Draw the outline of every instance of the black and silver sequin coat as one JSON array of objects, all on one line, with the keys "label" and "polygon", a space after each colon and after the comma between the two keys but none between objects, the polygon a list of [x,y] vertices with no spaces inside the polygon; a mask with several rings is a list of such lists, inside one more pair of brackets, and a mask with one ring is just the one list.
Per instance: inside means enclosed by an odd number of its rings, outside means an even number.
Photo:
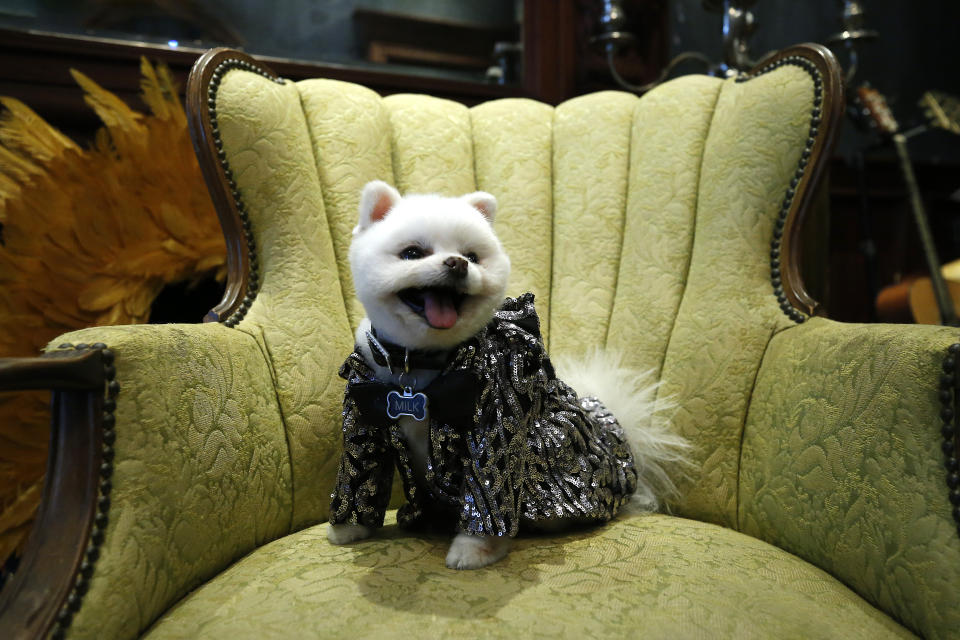
[{"label": "black and silver sequin coat", "polygon": [[635,464],[618,422],[595,398],[579,399],[572,389],[556,378],[542,342],[532,293],[513,299],[508,298],[490,323],[475,336],[458,347],[442,373],[463,372],[473,374],[477,386],[472,416],[449,421],[442,411],[431,409],[429,419],[429,460],[424,484],[415,479],[404,434],[397,422],[375,417],[358,402],[359,390],[378,382],[357,349],[349,356],[339,373],[347,382],[343,408],[344,450],[332,499],[330,522],[381,527],[390,497],[394,467],[398,468],[408,503],[397,512],[400,526],[416,526],[441,515],[454,518],[457,530],[478,535],[516,535],[521,522],[535,526],[564,517],[580,522],[610,520],[638,485]]}]

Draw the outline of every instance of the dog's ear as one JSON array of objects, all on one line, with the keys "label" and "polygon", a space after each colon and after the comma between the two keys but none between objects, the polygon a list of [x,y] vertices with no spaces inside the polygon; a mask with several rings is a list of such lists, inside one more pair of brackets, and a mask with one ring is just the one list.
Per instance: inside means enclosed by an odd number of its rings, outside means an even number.
[{"label": "dog's ear", "polygon": [[497,206],[496,200],[494,196],[488,193],[478,191],[461,197],[461,199],[484,215],[488,222],[492,224],[495,218]]},{"label": "dog's ear", "polygon": [[354,232],[361,232],[371,225],[382,220],[401,199],[399,192],[387,183],[378,180],[367,183],[364,187],[360,199],[358,224]]}]

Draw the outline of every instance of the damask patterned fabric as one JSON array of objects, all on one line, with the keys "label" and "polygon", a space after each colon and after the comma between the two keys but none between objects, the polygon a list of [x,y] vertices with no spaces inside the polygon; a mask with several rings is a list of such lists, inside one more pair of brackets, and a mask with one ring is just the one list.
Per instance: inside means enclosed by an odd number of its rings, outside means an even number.
[{"label": "damask patterned fabric", "polygon": [[[526,99],[505,99],[484,103],[470,109],[476,188],[497,195],[497,215],[494,226],[499,238],[511,260],[511,271],[508,291],[515,295],[522,292],[533,292],[541,309],[551,310],[553,219],[544,213],[553,211],[553,107]],[[541,316],[541,333],[545,344],[549,346],[549,312]]]},{"label": "damask patterned fabric", "polygon": [[193,640],[197,638],[261,639],[299,637],[334,638],[598,638],[810,640],[823,639],[878,640],[915,637],[823,571],[766,543],[717,526],[668,516],[652,515],[618,519],[602,527],[555,535],[518,538],[510,554],[494,566],[471,572],[450,571],[443,566],[449,538],[406,534],[391,523],[376,538],[342,548],[328,544],[324,525],[307,529],[262,547],[186,598],[146,633],[149,640]]},{"label": "damask patterned fabric", "polygon": [[952,517],[942,462],[938,388],[942,360],[948,346],[957,341],[957,329],[945,327],[905,328],[901,326],[843,324],[819,318],[773,337],[758,378],[744,434],[739,519],[741,530],[787,550],[823,568],[926,637],[952,637],[960,631],[960,616],[956,588],[960,566],[960,540]]},{"label": "damask patterned fabric", "polygon": [[104,327],[68,333],[50,345],[106,343],[114,353],[120,391],[116,398],[116,439],[110,510],[102,547],[81,609],[71,623],[70,636],[80,638],[133,638],[191,589],[198,586],[253,549],[290,531],[292,508],[291,471],[288,447],[269,367],[254,337],[217,324]]},{"label": "damask patterned fabric", "polygon": [[[659,379],[687,280],[696,221],[702,157],[716,102],[723,82],[717,78],[696,75],[682,77],[652,90],[637,102],[630,130],[630,173],[615,293],[606,338],[606,347],[623,352],[626,365],[642,370],[651,370]],[[674,118],[682,118],[684,127],[663,126]]]},{"label": "damask patterned fabric", "polygon": [[551,337],[550,347],[553,354],[580,354],[586,345],[604,345],[610,313],[614,297],[623,235],[625,205],[629,187],[630,132],[639,101],[635,95],[622,92],[603,92],[573,99],[557,107],[554,114],[553,205],[554,242],[550,315]]},{"label": "damask patterned fabric", "polygon": [[[665,351],[660,394],[672,397],[679,407],[673,422],[678,431],[696,443],[698,469],[679,485],[685,498],[677,513],[735,528],[741,440],[754,382],[771,335],[793,324],[780,309],[771,286],[770,247],[777,212],[798,164],[807,138],[814,91],[812,77],[796,66],[788,66],[743,82],[726,82],[721,86],[703,148],[697,195],[696,224],[685,288]],[[631,307],[640,316],[643,308]]]},{"label": "damask patterned fabric", "polygon": [[[293,482],[293,525],[298,528],[326,518],[328,488],[336,472],[336,451],[339,446],[339,417],[342,388],[336,375],[340,354],[350,350],[353,342],[332,236],[338,228],[330,223],[311,134],[317,127],[315,122],[308,125],[296,84],[276,84],[258,75],[233,70],[225,75],[217,93],[218,122],[229,165],[251,219],[259,263],[260,289],[239,330],[253,335],[269,362],[289,444]],[[340,201],[333,197],[330,206]]]}]

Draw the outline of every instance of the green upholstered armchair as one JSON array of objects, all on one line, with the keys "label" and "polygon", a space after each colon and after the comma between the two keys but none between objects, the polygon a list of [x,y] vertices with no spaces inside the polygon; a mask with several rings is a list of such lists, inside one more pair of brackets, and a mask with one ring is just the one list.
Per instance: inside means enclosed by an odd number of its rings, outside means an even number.
[{"label": "green upholstered armchair", "polygon": [[[88,638],[441,637],[867,638],[960,636],[960,542],[951,502],[959,502],[954,407],[956,330],[943,327],[841,324],[819,316],[799,277],[798,231],[844,106],[836,61],[820,46],[801,46],[779,53],[739,78],[681,77],[642,96],[606,91],[552,106],[521,99],[496,100],[473,108],[421,95],[380,96],[363,87],[329,80],[284,81],[247,56],[226,50],[210,51],[196,65],[188,88],[193,136],[228,239],[231,275],[224,301],[204,324],[93,328],[62,336],[42,359],[3,363],[4,385],[59,388],[50,471],[41,521],[21,569],[3,591],[3,634]],[[593,344],[621,349],[635,368],[653,369],[679,407],[673,423],[694,445],[695,468],[680,482],[683,496],[670,515],[622,517],[602,527],[520,539],[507,559],[483,570],[456,573],[443,566],[447,539],[406,533],[389,524],[377,538],[340,548],[326,542],[325,521],[340,449],[341,362],[352,348],[352,329],[364,315],[353,296],[346,256],[361,186],[379,177],[405,191],[462,194],[482,188],[499,198],[497,229],[515,265],[510,293],[535,292],[551,353],[578,352]]]}]

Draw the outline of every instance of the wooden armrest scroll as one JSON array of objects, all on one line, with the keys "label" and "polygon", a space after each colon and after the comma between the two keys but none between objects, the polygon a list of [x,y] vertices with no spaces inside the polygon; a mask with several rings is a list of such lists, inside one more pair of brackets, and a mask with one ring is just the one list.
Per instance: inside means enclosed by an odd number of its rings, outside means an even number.
[{"label": "wooden armrest scroll", "polygon": [[794,178],[784,199],[775,237],[771,247],[771,273],[773,285],[786,314],[797,321],[803,321],[802,315],[790,310],[795,309],[809,315],[822,315],[825,311],[807,291],[802,276],[802,231],[807,217],[814,206],[818,187],[828,167],[828,163],[845,110],[844,88],[841,69],[833,53],[824,46],[812,42],[794,46],[775,53],[766,58],[739,80],[745,80],[762,75],[785,64],[795,65],[809,72],[814,82],[813,106],[810,116],[809,137]]},{"label": "wooden armrest scroll", "polygon": [[35,389],[53,390],[50,446],[42,502],[18,569],[0,592],[0,627],[6,637],[19,638],[62,637],[80,606],[104,538],[113,470],[114,408],[119,386],[114,378],[113,353],[102,344],[70,346],[38,358],[0,358],[0,391]]},{"label": "wooden armrest scroll", "polygon": [[223,48],[208,50],[194,65],[188,78],[186,93],[186,109],[190,133],[199,164],[216,210],[225,237],[227,252],[227,281],[223,300],[205,316],[205,321],[216,321],[232,327],[244,316],[259,288],[258,262],[249,217],[242,203],[236,181],[228,165],[221,141],[216,112],[216,96],[219,84],[228,71],[237,70],[255,73],[279,83],[284,82],[275,72],[245,53]]},{"label": "wooden armrest scroll", "polygon": [[85,390],[90,391],[102,389],[104,382],[104,371],[99,350],[75,351],[70,350],[52,352],[46,356],[34,358],[0,358],[0,391],[49,389],[54,390]]}]

